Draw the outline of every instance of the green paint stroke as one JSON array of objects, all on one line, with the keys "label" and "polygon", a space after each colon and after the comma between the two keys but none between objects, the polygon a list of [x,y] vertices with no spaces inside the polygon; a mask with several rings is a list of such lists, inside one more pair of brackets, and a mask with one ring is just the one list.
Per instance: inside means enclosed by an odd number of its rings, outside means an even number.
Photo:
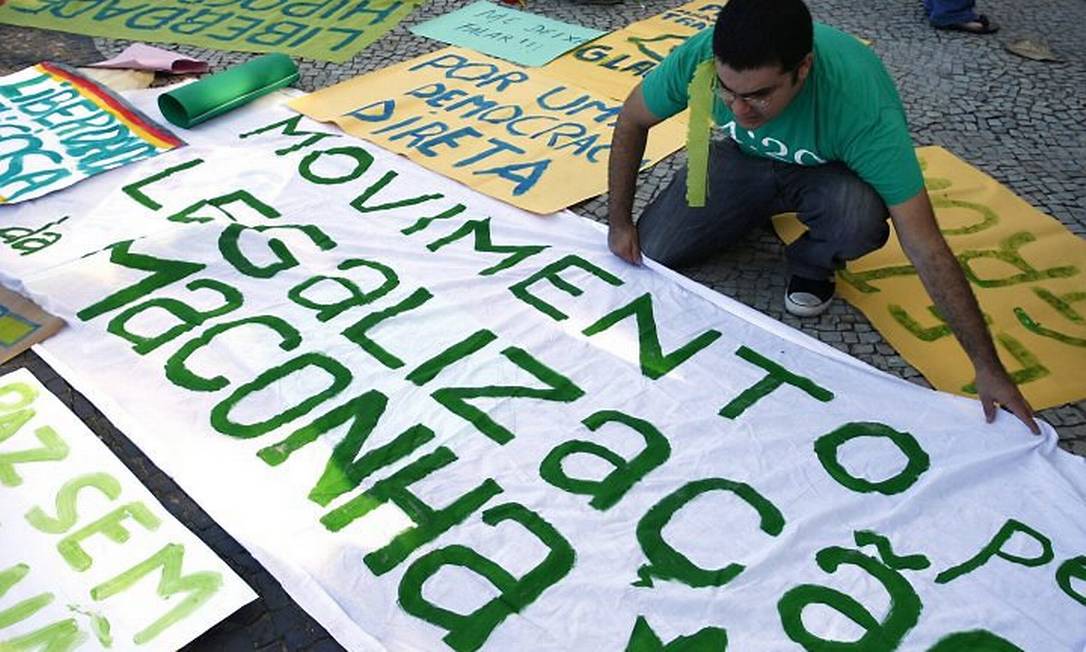
[{"label": "green paint stroke", "polygon": [[387,308],[370,313],[342,331],[344,336],[389,369],[396,369],[404,366],[404,362],[395,355],[388,351],[368,336],[368,331],[379,324],[392,318],[419,308],[433,298],[433,294],[425,288],[420,288],[398,303]]},{"label": "green paint stroke", "polygon": [[[353,146],[332,147],[326,150],[319,150],[308,153],[300,162],[298,168],[299,174],[309,182],[320,185],[336,185],[357,179],[368,170],[374,160],[373,155],[361,147]],[[312,169],[315,162],[325,155],[340,156],[345,156],[353,160],[354,166],[351,171],[341,176],[333,177],[327,177],[319,175]]]},{"label": "green paint stroke", "polygon": [[1050,338],[1068,345],[1078,347],[1086,347],[1086,338],[1072,336],[1046,327],[1035,321],[1020,307],[1015,307],[1014,312],[1019,322],[1028,330],[1040,336]]},{"label": "green paint stroke", "polygon": [[87,617],[89,619],[92,632],[95,636],[102,647],[107,648],[112,647],[113,641],[111,633],[111,626],[108,620],[103,616],[95,612],[83,609],[76,605],[68,605],[68,609],[71,611]]},{"label": "green paint stroke", "polygon": [[[43,593],[34,597],[23,600],[13,606],[0,611],[0,630],[9,627],[28,618],[52,602],[54,598],[53,593]],[[24,578],[29,573],[30,567],[26,564],[20,563],[0,571],[0,596],[5,595],[10,589]],[[0,644],[0,650],[4,649]]]},{"label": "green paint stroke", "polygon": [[311,423],[296,430],[282,441],[264,448],[257,452],[258,457],[271,466],[280,465],[294,452],[352,419],[351,431],[360,427],[367,435],[375,426],[387,403],[387,397],[375,389],[356,397],[320,416]]},{"label": "green paint stroke", "polygon": [[[243,439],[257,437],[272,431],[308,413],[326,400],[338,394],[349,385],[353,379],[351,372],[337,360],[318,352],[310,352],[298,356],[282,364],[265,371],[252,381],[239,387],[212,408],[209,422],[217,431],[226,435]],[[295,373],[309,368],[322,370],[331,377],[331,383],[324,389],[264,420],[246,424],[235,421],[229,416],[235,406],[250,396]]]},{"label": "green paint stroke", "polygon": [[619,322],[631,316],[635,317],[638,333],[640,366],[643,375],[654,380],[659,379],[719,338],[722,333],[711,329],[704,332],[669,354],[664,354],[660,343],[654,314],[651,294],[645,293],[628,304],[604,316],[596,322],[583,330],[584,335],[592,336],[604,331]]},{"label": "green paint stroke", "polygon": [[215,220],[215,215],[199,214],[204,208],[209,206],[215,209],[225,217],[233,222],[237,222],[235,215],[227,207],[235,203],[241,203],[247,206],[265,218],[274,219],[281,217],[281,213],[271,206],[258,199],[244,188],[219,196],[198,201],[167,217],[168,221],[183,223],[207,223]]},{"label": "green paint stroke", "polygon": [[1058,586],[1070,597],[1081,605],[1086,606],[1086,594],[1076,592],[1072,584],[1072,579],[1077,579],[1086,583],[1086,555],[1082,555],[1065,561],[1060,565],[1056,573],[1056,578]]},{"label": "green paint stroke", "polygon": [[406,380],[418,386],[425,385],[436,377],[442,371],[455,363],[472,355],[497,339],[497,335],[488,329],[480,329],[419,365],[406,376]]},{"label": "green paint stroke", "polygon": [[367,202],[383,189],[399,175],[393,171],[388,171],[384,175],[351,201],[350,206],[360,213],[380,212],[420,204],[445,197],[440,193],[424,194],[381,204],[367,205]]},{"label": "green paint stroke", "polygon": [[[1001,242],[998,249],[984,250],[969,250],[956,255],[967,278],[979,287],[986,288],[1006,287],[1024,283],[1030,283],[1053,278],[1065,278],[1079,274],[1079,269],[1074,266],[1062,266],[1039,270],[1028,263],[1018,250],[1025,245],[1036,241],[1036,236],[1029,232],[1020,232],[1012,235]],[[1005,263],[1017,269],[1020,273],[992,279],[981,278],[973,269],[971,263],[979,259],[994,259]]]},{"label": "green paint stroke", "polygon": [[280,133],[285,136],[297,137],[307,136],[302,142],[274,151],[279,157],[314,145],[322,139],[330,137],[338,137],[340,134],[303,131],[297,129],[303,116],[297,115],[290,118],[261,127],[239,135],[239,139],[244,139],[270,131],[281,127]]},{"label": "green paint stroke", "polygon": [[143,192],[143,188],[154,184],[175,174],[202,164],[204,160],[197,158],[168,168],[145,178],[123,186],[122,191],[138,203],[151,210],[157,210],[163,208],[161,204]]},{"label": "green paint stroke", "polygon": [[900,305],[890,304],[887,311],[895,321],[918,339],[925,342],[931,342],[952,335],[952,330],[939,313],[935,306],[928,306],[929,312],[941,323],[930,327],[924,327],[916,320]]},{"label": "green paint stroke", "polygon": [[[1050,370],[1041,363],[1038,357],[1031,352],[1014,337],[1006,333],[996,333],[994,339],[1023,367],[1008,374],[1016,386],[1035,381],[1051,374]],[[975,381],[962,387],[963,392],[976,395]]]},{"label": "green paint stroke", "polygon": [[931,563],[927,557],[921,554],[899,556],[894,553],[890,540],[885,536],[870,530],[854,531],[854,540],[858,547],[872,545],[876,547],[879,557],[885,565],[894,570],[922,570],[930,567]]},{"label": "green paint stroke", "polygon": [[[42,446],[38,448],[10,452],[0,453],[0,484],[10,487],[19,486],[22,482],[22,478],[15,470],[15,464],[54,461],[66,459],[70,449],[64,440],[49,425],[35,429],[34,434]],[[6,440],[14,431],[6,433],[0,430],[0,442]]]},{"label": "green paint stroke", "polygon": [[[222,298],[222,305],[209,310],[198,310],[179,300],[168,298],[155,298],[133,305],[118,313],[108,322],[107,331],[132,343],[134,352],[144,355],[211,319],[234,311],[243,304],[243,297],[240,291],[220,281],[209,279],[196,279],[185,286],[190,291],[206,289],[219,293]],[[127,324],[131,319],[144,312],[155,308],[161,309],[178,319],[179,323],[154,336],[145,336],[134,333],[127,328]]]},{"label": "green paint stroke", "polygon": [[1086,292],[1073,292],[1061,295],[1057,295],[1043,288],[1037,287],[1033,288],[1035,294],[1067,319],[1072,322],[1079,325],[1086,325],[1086,316],[1073,309],[1071,304],[1086,300]]},{"label": "green paint stroke", "polygon": [[288,323],[278,317],[267,315],[259,315],[214,325],[205,330],[201,335],[186,342],[168,358],[165,364],[165,375],[168,380],[177,386],[193,391],[209,392],[219,390],[228,386],[231,382],[224,376],[220,375],[209,378],[198,375],[187,367],[187,361],[194,353],[210,344],[218,336],[239,327],[249,325],[260,325],[273,331],[280,336],[279,348],[284,351],[292,351],[300,345],[302,337],[299,331]]},{"label": "green paint stroke", "polygon": [[[918,596],[907,580],[896,571],[857,551],[836,547],[829,547],[816,554],[816,563],[825,573],[834,573],[841,564],[855,566],[865,571],[883,586],[890,598],[890,606],[884,620],[880,622],[861,604],[851,596],[825,586],[806,584],[797,586],[786,592],[778,602],[778,609],[786,636],[808,651],[892,652],[898,648],[906,634],[917,624],[923,606]],[[802,619],[803,610],[813,604],[825,605],[850,619],[866,632],[856,641],[825,640],[808,631]]]},{"label": "green paint stroke", "polygon": [[721,478],[709,478],[688,483],[667,496],[648,510],[639,522],[636,531],[638,541],[649,562],[637,571],[639,579],[632,586],[653,587],[653,577],[664,580],[673,579],[695,588],[725,585],[739,575],[746,567],[742,564],[732,563],[717,569],[704,569],[696,565],[666,542],[663,537],[663,531],[675,514],[698,496],[711,491],[730,491],[756,510],[760,518],[760,530],[774,537],[778,536],[784,528],[785,519],[777,507],[748,484]]},{"label": "green paint stroke", "polygon": [[951,634],[941,639],[933,646],[927,652],[1025,652],[1020,647],[986,630],[973,630]]},{"label": "green paint stroke", "polygon": [[332,500],[354,489],[378,470],[386,468],[411,454],[435,438],[435,432],[421,424],[415,424],[399,434],[390,442],[368,451],[356,460],[357,454],[364,442],[366,433],[356,434],[354,427],[342,442],[336,446],[320,478],[308,495],[309,499],[323,506],[327,506]]},{"label": "green paint stroke", "polygon": [[904,276],[914,276],[918,273],[912,265],[899,265],[858,272],[851,271],[847,269],[838,270],[838,276],[861,293],[873,293],[880,292],[880,289],[871,284],[871,282]]},{"label": "green paint stroke", "polygon": [[415,223],[401,230],[401,234],[406,235],[412,235],[429,227],[433,222],[446,219],[449,219],[458,215],[466,210],[466,206],[462,204],[457,204],[452,207],[432,216],[428,216],[417,219]]},{"label": "green paint stroke", "polygon": [[623,280],[577,255],[568,255],[545,266],[533,274],[509,287],[510,292],[517,298],[549,316],[556,321],[568,319],[567,315],[530,292],[528,288],[537,282],[545,280],[558,289],[573,297],[579,296],[584,293],[581,288],[570,283],[560,276],[561,271],[571,268],[578,268],[616,287],[623,285]]},{"label": "green paint stroke", "polygon": [[57,549],[63,559],[76,571],[83,572],[91,567],[93,560],[81,546],[81,542],[95,534],[101,534],[116,543],[125,543],[130,537],[130,532],[121,524],[125,519],[131,518],[146,529],[154,532],[161,524],[161,520],[151,512],[143,502],[136,501],[119,507],[57,542]]},{"label": "green paint stroke", "polygon": [[[616,411],[604,410],[591,415],[582,422],[593,433],[606,423],[621,423],[642,436],[645,441],[645,448],[629,460],[597,443],[581,440],[572,440],[555,447],[543,460],[540,466],[540,474],[543,479],[554,486],[574,494],[591,496],[590,505],[597,510],[604,511],[617,504],[634,485],[667,460],[671,452],[670,442],[657,428],[647,421]],[[564,459],[575,454],[593,455],[609,463],[615,469],[599,480],[589,480],[570,477],[563,467]]]},{"label": "green paint stroke", "polygon": [[[36,389],[22,382],[13,382],[0,387],[0,411],[5,412],[20,410],[30,405],[37,398],[38,394]],[[17,395],[17,400],[13,403],[9,403],[7,397],[10,393]]]},{"label": "green paint stroke", "polygon": [[665,645],[643,616],[639,615],[624,652],[724,652],[727,648],[728,641],[726,632],[723,628],[711,627],[706,627],[691,635],[678,637]]},{"label": "green paint stroke", "polygon": [[584,396],[585,392],[569,379],[540,362],[525,350],[515,347],[508,347],[501,352],[506,358],[544,384],[545,388],[517,386],[447,387],[433,391],[432,395],[435,400],[455,414],[469,421],[482,433],[497,443],[504,445],[514,438],[515,434],[496,422],[486,413],[470,404],[468,400],[478,398],[532,398],[563,403],[571,403]]},{"label": "green paint stroke", "polygon": [[799,389],[820,402],[828,402],[834,399],[834,394],[808,378],[791,372],[746,346],[741,346],[735,353],[742,359],[761,368],[768,373],[765,377],[744,391],[719,411],[720,416],[734,420],[750,407],[782,385],[787,384]]},{"label": "green paint stroke", "polygon": [[[1028,567],[1039,567],[1053,560],[1053,552],[1050,539],[1038,531],[1015,519],[1008,519],[987,544],[972,558],[956,566],[947,569],[936,575],[935,582],[939,584],[945,584],[976,570],[996,556],[1010,562]],[[1041,553],[1034,557],[1025,557],[1006,552],[1001,548],[1018,532],[1034,539],[1040,545]]]},{"label": "green paint stroke", "polygon": [[93,304],[82,309],[75,315],[82,321],[89,321],[99,316],[128,304],[206,268],[206,264],[160,258],[145,254],[131,253],[132,240],[117,243],[110,247],[110,262],[125,268],[149,272],[150,275],[131,285],[115,292]]},{"label": "green paint stroke", "polygon": [[58,491],[55,499],[56,517],[49,517],[42,508],[35,506],[24,515],[30,525],[41,532],[49,534],[64,534],[79,520],[76,506],[78,492],[86,487],[93,487],[112,502],[120,496],[122,489],[120,482],[108,473],[99,472],[81,475],[66,482]]},{"label": "green paint stroke", "polygon": [[[536,600],[548,588],[556,584],[573,569],[576,553],[566,538],[538,514],[517,503],[506,503],[486,510],[481,519],[490,527],[505,521],[516,521],[546,546],[549,552],[542,561],[519,579],[494,562],[469,547],[458,545],[451,545],[426,553],[409,566],[399,583],[399,603],[406,612],[447,631],[444,642],[458,652],[472,652],[482,647],[493,632],[508,616],[521,612]],[[435,605],[423,596],[424,584],[446,566],[457,566],[473,572],[489,582],[499,591],[499,595],[468,614],[461,614]]]},{"label": "green paint stroke", "polygon": [[515,266],[526,259],[547,249],[550,245],[497,245],[493,244],[491,233],[491,217],[480,220],[469,220],[465,222],[455,231],[428,244],[427,249],[434,252],[445,246],[470,234],[473,234],[473,246],[475,251],[485,253],[511,254],[498,263],[479,272],[479,275],[486,276]]},{"label": "green paint stroke", "polygon": [[[930,458],[918,442],[910,433],[898,431],[884,424],[873,422],[850,422],[819,438],[814,445],[814,451],[827,473],[842,486],[859,493],[880,493],[886,495],[895,495],[908,490],[930,467]],[[838,460],[839,448],[852,440],[861,437],[878,437],[890,440],[907,458],[906,467],[893,476],[878,482],[854,476]]]},{"label": "green paint stroke", "polygon": [[236,223],[228,225],[222,232],[218,240],[218,247],[222,257],[241,273],[254,278],[265,279],[271,278],[281,271],[295,267],[299,264],[298,260],[282,241],[277,238],[269,237],[266,241],[267,248],[279,260],[265,265],[258,265],[252,262],[241,250],[239,242],[242,234],[246,231],[261,233],[277,229],[297,231],[305,235],[320,251],[327,251],[334,248],[338,245],[318,227],[311,225],[266,225],[248,226]]},{"label": "green paint stroke", "polygon": [[[338,269],[347,270],[359,267],[367,267],[380,273],[384,278],[380,286],[369,292],[362,291],[353,281],[341,277],[318,275],[305,280],[288,291],[288,298],[300,306],[317,311],[317,319],[323,323],[332,319],[350,308],[364,306],[384,296],[399,285],[399,277],[393,269],[379,262],[365,259],[348,259],[338,265]],[[323,303],[309,299],[305,295],[309,289],[323,282],[329,282],[337,284],[347,291],[348,297],[333,303]]]},{"label": "green paint stroke", "polygon": [[943,196],[932,196],[931,201],[934,208],[958,208],[973,211],[980,215],[980,221],[961,227],[940,229],[943,234],[949,236],[974,234],[995,226],[1001,221],[997,213],[990,208],[981,204],[958,200]]},{"label": "green paint stroke", "polygon": [[161,574],[156,592],[160,597],[168,599],[179,592],[188,595],[162,616],[134,635],[133,640],[136,644],[142,645],[152,640],[168,628],[195,611],[217,593],[224,581],[220,573],[211,571],[200,571],[181,576],[184,552],[184,545],[173,543],[165,546],[146,560],[115,577],[91,589],[91,595],[94,600],[102,601],[125,590],[156,569],[161,568]]},{"label": "green paint stroke", "polygon": [[413,552],[463,521],[494,496],[503,491],[493,479],[488,478],[470,491],[443,508],[435,510],[409,491],[409,486],[459,459],[449,448],[439,447],[434,451],[418,458],[388,477],[377,482],[369,489],[322,517],[320,522],[330,531],[338,531],[380,506],[390,501],[402,510],[416,525],[396,535],[389,544],[365,556],[364,561],[374,574],[381,575],[391,570]]},{"label": "green paint stroke", "polygon": [[74,618],[55,622],[32,632],[15,638],[0,642],[0,649],[4,652],[68,652],[79,647],[89,638],[87,634],[81,631]]},{"label": "green paint stroke", "polygon": [[27,408],[8,413],[0,416],[0,442],[5,441],[14,435],[28,422],[36,415],[36,410]]}]

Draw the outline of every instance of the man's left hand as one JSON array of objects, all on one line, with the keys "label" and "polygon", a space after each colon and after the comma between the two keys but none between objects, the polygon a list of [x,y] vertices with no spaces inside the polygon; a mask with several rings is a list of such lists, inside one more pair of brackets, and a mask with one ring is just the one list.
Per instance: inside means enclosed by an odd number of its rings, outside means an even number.
[{"label": "man's left hand", "polygon": [[1041,434],[1040,428],[1034,419],[1033,410],[1018,388],[1003,369],[992,371],[978,371],[976,375],[975,384],[988,423],[994,422],[999,406],[1008,410],[1016,416],[1036,435]]}]

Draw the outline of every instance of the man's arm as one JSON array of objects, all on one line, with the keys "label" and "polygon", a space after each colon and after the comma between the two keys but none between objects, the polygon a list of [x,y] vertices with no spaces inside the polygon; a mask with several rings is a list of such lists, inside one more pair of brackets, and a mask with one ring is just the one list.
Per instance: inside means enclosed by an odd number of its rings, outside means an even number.
[{"label": "man's arm", "polygon": [[640,163],[643,158],[649,129],[661,121],[646,108],[640,83],[631,93],[625,102],[616,123],[613,134],[610,152],[608,174],[608,246],[613,253],[632,264],[640,264],[641,257],[637,231],[632,218],[633,199]]},{"label": "man's arm", "polygon": [[998,404],[1008,409],[1027,425],[1035,435],[1041,432],[1033,417],[1032,409],[1008,375],[999,359],[976,300],[958,263],[938,228],[927,192],[922,190],[909,200],[890,207],[890,214],[903,249],[917,271],[926,290],[949,325],[974,366],[976,388],[988,422],[994,421]]}]

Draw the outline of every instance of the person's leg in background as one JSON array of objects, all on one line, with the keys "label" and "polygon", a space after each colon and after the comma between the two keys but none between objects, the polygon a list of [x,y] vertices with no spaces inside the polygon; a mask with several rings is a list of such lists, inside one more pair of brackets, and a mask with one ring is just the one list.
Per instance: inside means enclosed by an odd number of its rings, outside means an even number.
[{"label": "person's leg in background", "polygon": [[985,15],[976,13],[975,8],[975,0],[923,0],[925,9],[930,23],[938,29],[962,31],[979,34],[989,34],[998,31],[998,26],[991,22]]}]

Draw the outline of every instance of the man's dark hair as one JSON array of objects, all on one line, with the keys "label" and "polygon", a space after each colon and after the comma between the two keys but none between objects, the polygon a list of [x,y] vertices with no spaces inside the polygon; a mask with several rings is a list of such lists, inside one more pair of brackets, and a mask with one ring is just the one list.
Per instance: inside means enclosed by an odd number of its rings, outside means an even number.
[{"label": "man's dark hair", "polygon": [[729,0],[721,10],[715,24],[713,36],[713,51],[716,58],[722,63],[737,71],[744,71],[777,64],[783,72],[794,70],[808,53],[812,51],[813,27],[811,15],[803,0]]}]

